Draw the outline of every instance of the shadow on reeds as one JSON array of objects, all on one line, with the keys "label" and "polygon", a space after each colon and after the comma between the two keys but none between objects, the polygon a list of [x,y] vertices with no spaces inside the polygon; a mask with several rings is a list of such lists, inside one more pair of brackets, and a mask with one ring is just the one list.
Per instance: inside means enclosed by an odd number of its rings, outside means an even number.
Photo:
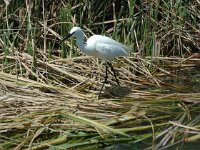
[{"label": "shadow on reeds", "polygon": [[126,86],[112,86],[110,87],[105,89],[104,92],[105,93],[102,93],[101,97],[109,98],[113,97],[117,98],[115,97],[121,98],[119,97],[124,97],[128,95],[129,95],[130,91],[131,93],[131,88]]}]

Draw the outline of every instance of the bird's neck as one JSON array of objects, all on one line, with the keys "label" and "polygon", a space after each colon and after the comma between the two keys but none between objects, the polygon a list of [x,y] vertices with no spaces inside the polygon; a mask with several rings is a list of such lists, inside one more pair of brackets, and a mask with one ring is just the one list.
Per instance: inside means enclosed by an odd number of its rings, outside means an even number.
[{"label": "bird's neck", "polygon": [[83,53],[85,51],[85,47],[86,45],[84,41],[84,36],[80,36],[82,37],[77,38],[76,42],[78,47],[79,47],[79,48]]}]

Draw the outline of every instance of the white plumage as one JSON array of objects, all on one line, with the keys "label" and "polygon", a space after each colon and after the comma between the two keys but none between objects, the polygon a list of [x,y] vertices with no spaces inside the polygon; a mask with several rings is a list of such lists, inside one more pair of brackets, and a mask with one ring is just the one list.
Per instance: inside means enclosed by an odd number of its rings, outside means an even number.
[{"label": "white plumage", "polygon": [[112,75],[114,76],[118,86],[119,84],[120,86],[118,79],[117,79],[115,71],[111,64],[108,60],[110,60],[116,57],[123,56],[128,56],[128,48],[124,45],[108,37],[100,35],[94,35],[90,37],[87,41],[88,42],[84,42],[84,35],[82,30],[78,27],[73,27],[70,31],[68,35],[62,40],[64,40],[70,37],[76,37],[76,41],[77,45],[82,52],[88,55],[93,56],[94,56],[103,60],[106,61],[106,74],[105,79],[99,93],[99,98],[100,96],[100,95],[105,83],[106,83],[108,77],[107,72],[108,74],[108,66],[110,66],[113,73]]},{"label": "white plumage", "polygon": [[77,41],[76,40],[77,45],[82,52],[88,55],[97,57],[106,61],[107,60],[113,59],[115,57],[124,56],[128,56],[128,48],[122,44],[108,37],[100,35],[94,35],[89,38],[85,44],[84,39],[84,35],[82,30],[78,27],[73,27],[70,32],[68,36],[76,37]]}]

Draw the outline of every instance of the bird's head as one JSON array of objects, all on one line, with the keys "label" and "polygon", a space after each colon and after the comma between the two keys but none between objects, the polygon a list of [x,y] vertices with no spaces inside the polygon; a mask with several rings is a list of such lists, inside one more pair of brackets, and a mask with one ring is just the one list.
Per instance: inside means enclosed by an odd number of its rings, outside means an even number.
[{"label": "bird's head", "polygon": [[67,35],[62,41],[63,41],[71,37],[74,37],[79,38],[83,37],[83,32],[80,27],[73,27]]}]

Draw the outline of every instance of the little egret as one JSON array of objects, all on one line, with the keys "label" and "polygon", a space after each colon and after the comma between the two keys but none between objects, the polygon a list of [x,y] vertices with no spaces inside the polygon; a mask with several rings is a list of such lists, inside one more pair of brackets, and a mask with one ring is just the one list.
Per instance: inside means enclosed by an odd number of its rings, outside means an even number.
[{"label": "little egret", "polygon": [[110,60],[116,57],[123,56],[128,56],[128,48],[124,45],[108,37],[100,35],[94,35],[90,37],[87,41],[88,42],[84,42],[84,34],[81,28],[79,27],[73,27],[68,34],[62,41],[71,37],[76,37],[76,43],[79,49],[84,53],[91,56],[94,56],[103,60],[106,62],[106,70],[105,79],[101,88],[98,96],[100,97],[100,95],[104,86],[106,82],[108,77],[107,72],[108,74],[108,65],[111,69],[111,71],[112,71],[118,86],[120,85],[118,79],[117,79],[115,71],[113,67],[109,61]]}]

